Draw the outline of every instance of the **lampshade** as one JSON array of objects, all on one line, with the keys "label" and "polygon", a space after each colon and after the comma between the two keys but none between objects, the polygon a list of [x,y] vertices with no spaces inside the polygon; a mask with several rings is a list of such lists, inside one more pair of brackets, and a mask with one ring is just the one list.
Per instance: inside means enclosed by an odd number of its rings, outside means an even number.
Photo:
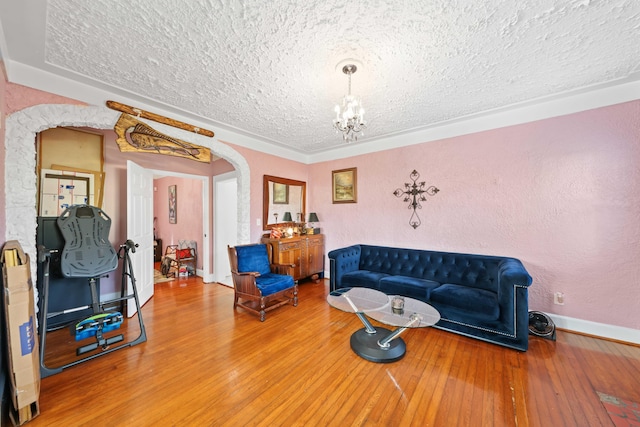
[{"label": "lampshade", "polygon": [[292,216],[290,212],[285,212],[283,218],[282,217],[283,222],[291,222],[292,220]]},{"label": "lampshade", "polygon": [[309,222],[319,222],[319,220],[317,214],[315,212],[311,212],[309,215]]}]

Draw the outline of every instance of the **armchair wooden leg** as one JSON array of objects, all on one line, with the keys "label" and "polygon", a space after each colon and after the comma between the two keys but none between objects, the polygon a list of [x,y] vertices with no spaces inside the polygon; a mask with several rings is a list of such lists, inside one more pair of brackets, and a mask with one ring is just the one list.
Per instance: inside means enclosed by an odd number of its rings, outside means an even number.
[{"label": "armchair wooden leg", "polygon": [[265,300],[266,299],[262,298],[260,300],[260,313],[259,311],[260,321],[263,322],[264,322],[266,317],[266,313],[265,309],[266,305]]}]

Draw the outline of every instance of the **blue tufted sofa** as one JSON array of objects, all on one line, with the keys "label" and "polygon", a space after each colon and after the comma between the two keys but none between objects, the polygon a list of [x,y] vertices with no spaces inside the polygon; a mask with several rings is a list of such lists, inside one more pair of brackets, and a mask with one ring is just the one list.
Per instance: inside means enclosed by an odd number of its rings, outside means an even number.
[{"label": "blue tufted sofa", "polygon": [[435,307],[441,313],[441,319],[435,327],[523,351],[528,349],[528,287],[533,281],[520,261],[514,258],[362,245],[354,245],[329,252],[330,266],[330,290],[348,287],[367,287],[377,289],[390,295],[401,295],[424,301]]}]

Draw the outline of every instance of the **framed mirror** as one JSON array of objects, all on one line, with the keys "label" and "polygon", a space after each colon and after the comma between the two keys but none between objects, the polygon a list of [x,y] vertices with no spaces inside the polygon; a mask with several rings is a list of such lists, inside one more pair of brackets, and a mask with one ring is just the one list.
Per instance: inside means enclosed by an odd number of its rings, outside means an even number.
[{"label": "framed mirror", "polygon": [[[270,229],[279,224],[290,222],[305,223],[306,191],[306,182],[266,175],[264,175],[263,182],[263,224],[265,230]],[[285,213],[290,213],[292,220],[285,219]]]}]

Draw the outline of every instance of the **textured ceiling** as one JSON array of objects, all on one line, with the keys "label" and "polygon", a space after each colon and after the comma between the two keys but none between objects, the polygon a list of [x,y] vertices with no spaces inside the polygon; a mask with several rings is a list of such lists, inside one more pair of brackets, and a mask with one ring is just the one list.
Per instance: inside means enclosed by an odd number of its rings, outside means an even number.
[{"label": "textured ceiling", "polygon": [[[130,98],[152,101],[204,118],[215,132],[217,127],[238,131],[306,154],[345,144],[332,128],[333,107],[347,91],[347,78],[336,65],[351,57],[360,65],[352,80],[352,92],[361,97],[367,112],[368,129],[357,144],[530,100],[635,76],[640,69],[640,0],[496,0],[480,1],[432,0],[390,0],[344,1],[274,0],[257,2],[226,0],[138,0],[134,2],[107,0],[38,0],[29,5],[1,6],[8,56],[13,60],[76,79],[123,89]],[[46,26],[39,37],[18,36],[29,24],[16,22],[19,14],[44,15]]]}]

